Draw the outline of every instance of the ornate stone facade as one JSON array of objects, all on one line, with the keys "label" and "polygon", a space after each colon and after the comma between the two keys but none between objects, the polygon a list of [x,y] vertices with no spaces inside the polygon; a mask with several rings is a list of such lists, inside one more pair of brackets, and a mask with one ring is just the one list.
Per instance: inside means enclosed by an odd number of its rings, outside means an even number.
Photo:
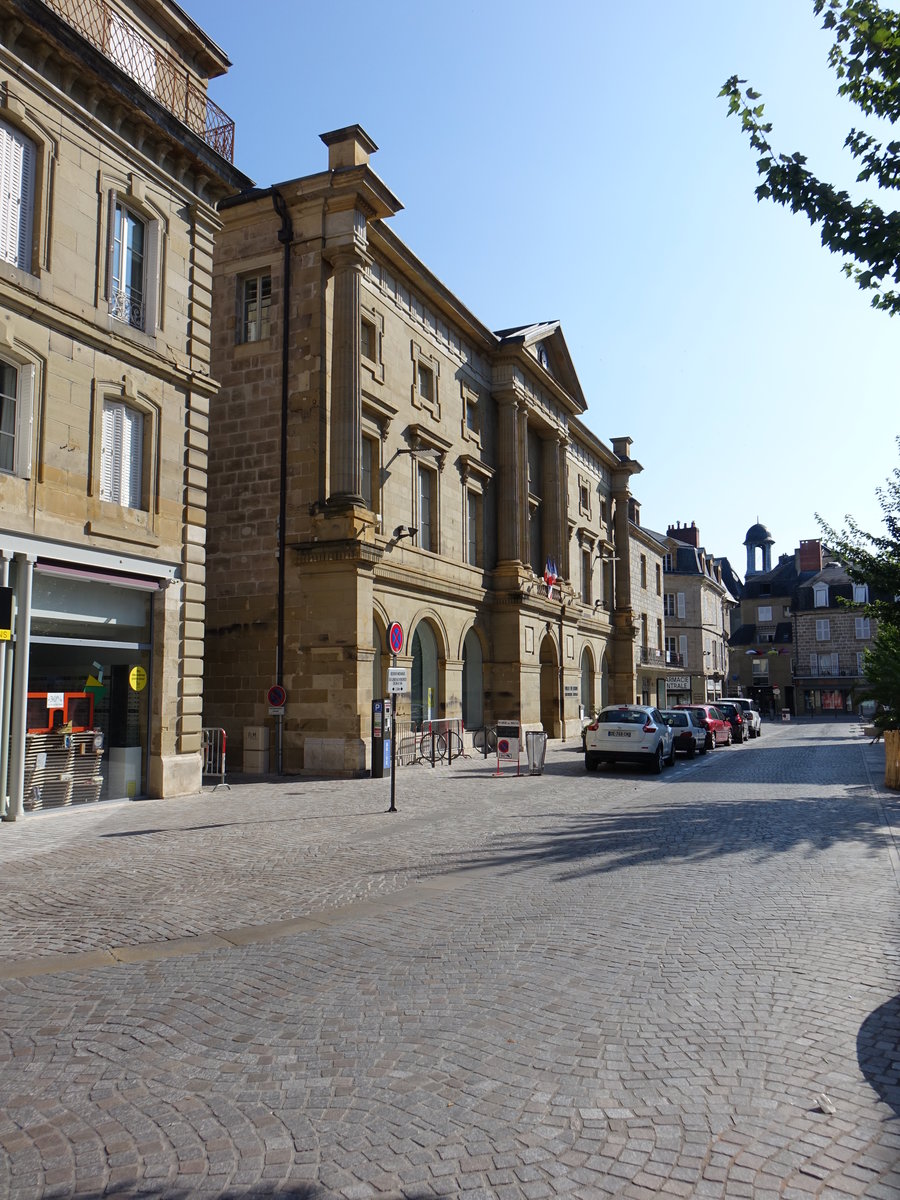
[{"label": "ornate stone facade", "polygon": [[[322,136],[329,150],[328,170],[223,203],[215,266],[213,367],[223,386],[211,410],[208,611],[204,723],[226,728],[232,748],[249,729],[244,765],[297,772],[361,774],[370,766],[371,701],[386,695],[387,629],[395,621],[404,630],[395,665],[408,669],[409,690],[397,699],[400,719],[418,728],[429,720],[463,720],[468,731],[507,717],[557,737],[578,732],[581,712],[611,699],[634,699],[628,521],[631,476],[640,470],[623,438],[610,449],[581,423],[586,404],[558,321],[491,332],[394,236],[386,222],[401,205],[368,165],[375,144],[355,125]],[[267,690],[276,681],[287,690],[282,736],[268,711]],[[268,727],[272,754],[264,763],[256,750]],[[560,578],[549,590],[544,578],[548,565]],[[261,321],[256,296],[270,297]]]},{"label": "ornate stone facade", "polygon": [[[9,641],[0,644],[0,688],[5,688],[0,778],[8,780],[10,816],[28,808],[105,795],[178,795],[200,789],[208,423],[214,387],[209,364],[213,240],[218,229],[217,202],[250,183],[227,159],[233,125],[206,100],[207,81],[228,69],[228,59],[175,4],[162,0],[96,6],[96,10],[37,0],[0,0],[0,137],[11,156],[0,229],[0,370],[3,374],[3,445],[0,449],[0,582],[15,591],[17,616]],[[31,754],[34,730],[80,725],[97,730],[97,768],[82,796],[46,768],[46,749]]]}]

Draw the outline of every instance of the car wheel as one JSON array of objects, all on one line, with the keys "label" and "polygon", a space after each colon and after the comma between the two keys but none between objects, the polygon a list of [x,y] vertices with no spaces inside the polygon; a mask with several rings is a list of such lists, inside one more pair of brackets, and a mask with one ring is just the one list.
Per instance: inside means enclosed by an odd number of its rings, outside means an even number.
[{"label": "car wheel", "polygon": [[599,765],[599,759],[592,753],[585,753],[585,769],[590,772],[596,771]]},{"label": "car wheel", "polygon": [[676,751],[675,746],[673,741],[668,759],[666,761],[668,766],[674,766],[676,761]]},{"label": "car wheel", "polygon": [[706,755],[708,748],[705,740],[703,745],[697,748],[700,755]]},{"label": "car wheel", "polygon": [[727,747],[731,747],[733,740],[730,728],[726,735],[725,746]]},{"label": "car wheel", "polygon": [[658,745],[650,763],[650,769],[652,773],[660,774],[663,769],[664,758],[663,753],[662,746]]}]

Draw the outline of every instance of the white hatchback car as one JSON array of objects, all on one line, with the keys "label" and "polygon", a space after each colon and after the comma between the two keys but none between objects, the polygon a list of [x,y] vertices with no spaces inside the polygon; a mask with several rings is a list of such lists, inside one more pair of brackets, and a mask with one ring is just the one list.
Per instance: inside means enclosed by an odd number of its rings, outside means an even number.
[{"label": "white hatchback car", "polygon": [[[756,701],[747,697],[722,697],[721,702],[734,704],[740,706],[746,723],[749,728],[749,738],[757,738],[761,736],[761,716]],[[720,703],[717,699],[715,703]]]},{"label": "white hatchback car", "polygon": [[675,756],[673,730],[666,722],[658,708],[631,704],[604,707],[592,723],[587,726],[585,734],[585,769],[593,772],[601,763],[626,762],[640,762],[656,773],[662,772],[663,764],[673,765]]}]

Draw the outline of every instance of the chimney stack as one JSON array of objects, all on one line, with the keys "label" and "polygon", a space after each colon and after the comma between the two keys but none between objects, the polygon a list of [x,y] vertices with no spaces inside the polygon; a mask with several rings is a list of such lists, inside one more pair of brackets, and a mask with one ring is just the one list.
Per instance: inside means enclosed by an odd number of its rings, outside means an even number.
[{"label": "chimney stack", "polygon": [[823,559],[821,542],[818,538],[808,540],[801,540],[798,552],[798,570],[802,572],[811,571],[817,572],[823,569]]}]

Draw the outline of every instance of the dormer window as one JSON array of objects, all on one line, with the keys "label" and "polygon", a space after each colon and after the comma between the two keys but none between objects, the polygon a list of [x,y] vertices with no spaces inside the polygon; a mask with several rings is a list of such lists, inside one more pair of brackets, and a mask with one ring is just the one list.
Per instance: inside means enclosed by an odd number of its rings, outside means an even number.
[{"label": "dormer window", "polygon": [[828,607],[828,585],[824,583],[816,583],[813,588],[814,598],[814,607]]},{"label": "dormer window", "polygon": [[859,584],[853,583],[853,603],[868,604],[868,584]]}]

